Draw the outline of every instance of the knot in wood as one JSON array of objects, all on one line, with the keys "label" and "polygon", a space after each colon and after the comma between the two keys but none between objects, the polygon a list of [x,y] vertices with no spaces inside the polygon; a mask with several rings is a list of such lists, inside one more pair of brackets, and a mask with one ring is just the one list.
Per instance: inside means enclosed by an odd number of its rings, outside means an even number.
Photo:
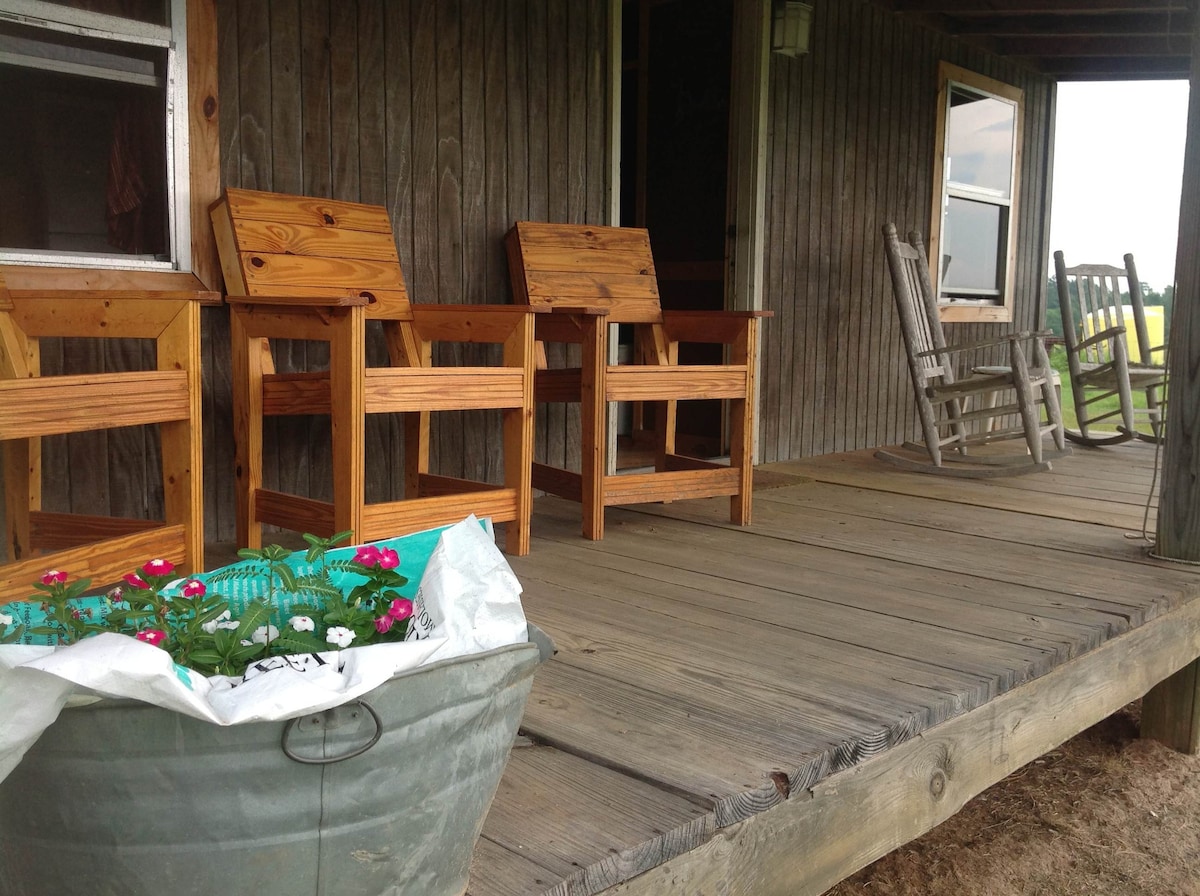
[{"label": "knot in wood", "polygon": [[779,771],[771,771],[769,776],[781,796],[786,799],[790,796],[790,782],[786,773]]},{"label": "knot in wood", "polygon": [[211,95],[205,97],[203,104],[203,114],[206,119],[212,119],[217,111],[217,103],[216,98]]},{"label": "knot in wood", "polygon": [[359,293],[359,297],[367,299],[369,303],[375,303],[378,301],[376,296],[372,292],[368,291],[363,291]]},{"label": "knot in wood", "polygon": [[332,226],[336,224],[334,217],[330,214],[326,212],[323,215],[324,222],[328,225]]},{"label": "knot in wood", "polygon": [[255,256],[250,259],[251,265],[256,268],[261,268],[265,266],[265,261],[261,257]]},{"label": "knot in wood", "polygon": [[929,786],[930,792],[936,802],[944,797],[947,786],[947,778],[945,772],[940,768],[934,770],[930,778]]}]

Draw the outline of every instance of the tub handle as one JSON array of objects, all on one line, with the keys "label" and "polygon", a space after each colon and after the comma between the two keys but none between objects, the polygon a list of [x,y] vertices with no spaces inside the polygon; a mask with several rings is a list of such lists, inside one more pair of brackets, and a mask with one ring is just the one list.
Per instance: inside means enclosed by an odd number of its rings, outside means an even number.
[{"label": "tub handle", "polygon": [[[356,757],[371,749],[381,738],[383,730],[381,718],[369,703],[363,700],[358,700],[327,710],[322,713],[289,720],[284,727],[281,738],[281,749],[288,758],[301,764],[320,765],[336,763]],[[371,738],[365,743],[341,755],[322,757],[309,757],[298,754],[288,744],[290,732],[299,724],[303,724],[306,730],[320,729],[327,730],[338,727],[342,724],[342,716],[348,709],[352,718],[358,718],[353,707],[362,707],[373,720],[375,729]]]}]

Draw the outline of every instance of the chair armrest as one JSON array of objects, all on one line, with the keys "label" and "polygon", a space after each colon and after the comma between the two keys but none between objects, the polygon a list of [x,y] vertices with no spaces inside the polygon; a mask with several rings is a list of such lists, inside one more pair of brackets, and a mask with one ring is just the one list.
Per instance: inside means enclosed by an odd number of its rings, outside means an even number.
[{"label": "chair armrest", "polygon": [[221,305],[221,293],[205,290],[127,290],[118,288],[102,289],[46,289],[14,288],[7,290],[9,300],[5,310],[11,310],[13,300],[32,300],[65,301],[95,299],[123,301],[128,300],[195,301],[203,305]]},{"label": "chair armrest", "polygon": [[368,306],[371,301],[368,296],[347,294],[340,296],[259,296],[227,295],[225,301],[232,305],[256,305],[280,307],[309,308],[327,308]]},{"label": "chair armrest", "polygon": [[935,357],[933,356],[959,354],[1002,345],[1010,345],[1015,342],[1022,342],[1033,339],[1041,339],[1046,331],[1021,331],[1019,332],[991,338],[947,346],[943,349],[932,349],[917,353],[917,357]]},{"label": "chair armrest", "polygon": [[742,339],[748,322],[773,316],[773,312],[763,310],[743,311],[739,310],[731,311],[716,310],[712,311],[663,311],[663,326],[668,339],[673,342],[731,344]]},{"label": "chair armrest", "polygon": [[1121,336],[1126,332],[1125,328],[1117,326],[1101,331],[1078,343],[1075,348],[1077,352],[1081,351],[1094,345]]},{"label": "chair armrest", "polygon": [[533,312],[525,305],[428,304],[412,304],[411,308],[413,325],[422,339],[432,342],[450,342],[496,344],[505,342],[517,326],[532,316]]}]

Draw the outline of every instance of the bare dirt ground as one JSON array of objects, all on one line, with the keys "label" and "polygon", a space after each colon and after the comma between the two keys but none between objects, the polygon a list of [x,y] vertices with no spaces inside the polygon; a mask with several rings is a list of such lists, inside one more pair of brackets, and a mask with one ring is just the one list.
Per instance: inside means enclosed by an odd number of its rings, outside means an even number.
[{"label": "bare dirt ground", "polygon": [[1133,704],[984,792],[938,828],[887,856],[827,892],[831,896],[1073,896],[1200,896],[1200,757],[1183,756],[1155,742],[1138,740],[1139,704]]}]

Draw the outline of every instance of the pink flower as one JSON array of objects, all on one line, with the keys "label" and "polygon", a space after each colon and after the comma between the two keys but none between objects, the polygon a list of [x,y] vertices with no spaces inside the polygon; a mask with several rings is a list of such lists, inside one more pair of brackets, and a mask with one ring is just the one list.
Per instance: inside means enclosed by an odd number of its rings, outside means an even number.
[{"label": "pink flower", "polygon": [[401,621],[410,618],[413,614],[413,605],[411,600],[403,598],[399,598],[392,601],[387,613],[387,616],[397,621]]},{"label": "pink flower", "polygon": [[41,584],[49,586],[64,583],[68,577],[68,572],[51,569],[44,574],[41,579]]},{"label": "pink flower", "polygon": [[152,559],[142,566],[142,572],[148,575],[155,576],[162,576],[169,575],[174,571],[175,566],[172,562],[162,559]]},{"label": "pink flower", "polygon": [[201,581],[197,579],[189,579],[183,586],[181,590],[181,595],[188,598],[202,596],[206,593],[206,585]]},{"label": "pink flower", "polygon": [[386,634],[391,628],[396,620],[390,615],[385,615],[378,617],[374,620],[374,626],[379,634]]},{"label": "pink flower", "polygon": [[394,569],[399,565],[400,559],[398,554],[395,550],[388,548],[384,548],[379,551],[378,565],[382,569]]},{"label": "pink flower", "polygon": [[136,573],[128,573],[122,578],[126,583],[132,587],[139,590],[149,590],[149,585]]},{"label": "pink flower", "polygon": [[147,643],[153,646],[159,646],[167,637],[166,632],[160,630],[150,629],[137,632],[135,636],[137,640]]},{"label": "pink flower", "polygon": [[119,586],[113,588],[107,593],[107,597],[114,603],[119,603],[123,601],[123,591]]},{"label": "pink flower", "polygon": [[364,566],[372,566],[380,562],[381,554],[380,550],[374,545],[365,545],[357,547],[354,561]]}]

